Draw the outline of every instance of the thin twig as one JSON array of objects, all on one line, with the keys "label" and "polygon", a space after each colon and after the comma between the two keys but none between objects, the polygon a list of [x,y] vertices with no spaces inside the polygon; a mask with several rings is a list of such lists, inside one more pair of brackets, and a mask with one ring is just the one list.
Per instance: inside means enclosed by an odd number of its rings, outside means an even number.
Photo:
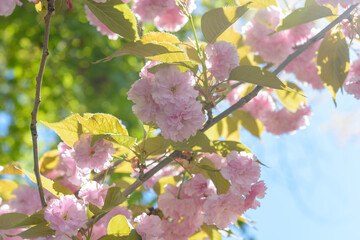
[{"label": "thin twig", "polygon": [[46,203],[44,195],[43,187],[42,186],[39,167],[38,146],[37,140],[38,136],[37,131],[37,116],[41,100],[40,96],[41,94],[41,88],[43,76],[47,58],[49,54],[48,49],[49,36],[50,28],[50,23],[52,15],[55,10],[55,6],[54,4],[55,0],[48,0],[48,11],[45,17],[44,16],[45,24],[44,39],[43,52],[41,61],[38,75],[36,78],[36,90],[34,106],[33,110],[31,114],[31,126],[30,126],[32,137],[33,145],[34,167],[34,171],[36,178],[38,188],[42,207],[46,207]]},{"label": "thin twig", "polygon": [[[355,9],[357,4],[351,6],[342,14],[306,43],[300,47],[293,53],[288,56],[273,72],[276,75],[280,73],[287,65],[299,55],[307,49],[313,44],[324,37],[327,32],[331,30],[334,26],[350,15],[351,11]],[[139,178],[131,185],[123,191],[122,195],[124,196],[123,201],[125,201],[127,196],[131,194],[147,180],[164,167],[168,164],[173,161],[173,159],[181,156],[181,151],[176,150],[166,158],[148,172],[140,179]],[[243,106],[257,95],[263,88],[262,86],[257,86],[254,90],[247,95],[242,98],[236,103],[221,113],[211,121],[208,121],[200,131],[204,132],[230,114],[237,109]]]}]

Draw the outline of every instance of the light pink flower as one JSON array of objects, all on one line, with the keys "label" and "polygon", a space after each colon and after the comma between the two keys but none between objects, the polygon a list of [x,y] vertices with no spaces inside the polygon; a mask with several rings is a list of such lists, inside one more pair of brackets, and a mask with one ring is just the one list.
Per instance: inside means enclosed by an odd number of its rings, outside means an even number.
[{"label": "light pink flower", "polygon": [[214,165],[215,168],[217,169],[221,169],[221,168],[226,166],[227,165],[226,160],[225,158],[218,154],[214,153],[210,154],[206,153],[205,155],[204,153],[204,157],[209,158],[207,159],[211,160]]},{"label": "light pink flower", "polygon": [[90,134],[82,134],[77,142],[75,142],[73,147],[74,149],[72,156],[76,162],[77,166],[81,168],[95,170],[95,172],[99,172],[106,169],[110,166],[110,162],[113,158],[112,156],[115,152],[112,143],[104,139],[98,139],[91,147],[92,135]]},{"label": "light pink flower", "polygon": [[198,92],[193,88],[194,78],[191,72],[189,71],[182,73],[178,67],[171,65],[171,66],[160,68],[155,74],[155,87],[152,92],[152,96],[155,102],[159,105],[163,107],[169,104],[169,103],[181,106],[185,105],[195,100],[198,94]]},{"label": "light pink flower", "polygon": [[351,67],[347,78],[345,82],[344,83],[344,88],[346,92],[352,95],[357,99],[360,99],[360,60],[357,60],[357,61],[351,64]]},{"label": "light pink flower", "polygon": [[83,199],[86,204],[91,203],[99,207],[103,207],[105,199],[109,186],[106,184],[100,184],[95,181],[90,181],[81,187],[81,188],[78,194],[79,197]]},{"label": "light pink flower", "polygon": [[60,233],[72,236],[77,234],[79,228],[83,227],[87,223],[88,219],[86,211],[86,207],[82,200],[78,200],[74,195],[67,195],[65,196],[61,196],[60,199],[54,199],[49,202],[44,214],[45,219],[50,223],[50,227]]},{"label": "light pink flower", "polygon": [[[209,225],[216,224],[220,228],[225,228],[237,221],[237,217],[243,214],[244,210],[244,199],[242,195],[238,195],[231,193],[233,192],[229,190],[227,194],[216,195],[212,195],[208,197],[205,201],[203,208],[205,213],[204,222]],[[230,188],[231,189],[232,185]]]},{"label": "light pink flower", "polygon": [[260,199],[264,198],[265,194],[265,192],[267,189],[265,185],[264,181],[260,181],[252,185],[250,192],[246,197],[245,200],[245,208],[246,210],[250,208],[255,209],[258,207],[260,207],[260,202],[256,200],[256,198],[260,198]]},{"label": "light pink flower", "polygon": [[7,16],[11,15],[15,8],[17,6],[15,5],[22,6],[22,2],[19,0],[0,0],[0,16]]},{"label": "light pink flower", "polygon": [[202,106],[200,102],[194,100],[191,102],[182,106],[178,106],[175,104],[168,104],[163,107],[163,112],[160,112],[156,117],[156,124],[160,127],[162,135],[166,138],[175,141],[182,141],[189,138],[191,136],[196,136],[197,130],[201,128],[206,119],[205,115],[202,111]]},{"label": "light pink flower", "polygon": [[133,220],[137,223],[135,227],[136,232],[142,237],[142,240],[161,240],[160,236],[164,233],[164,230],[160,227],[161,225],[161,220],[158,216],[154,215],[147,215],[146,213],[142,213],[142,214],[138,216]]},{"label": "light pink flower", "polygon": [[243,151],[239,153],[235,151],[231,151],[227,156],[227,166],[221,169],[220,171],[224,178],[231,181],[232,187],[237,190],[236,194],[245,195],[249,193],[252,184],[258,180],[260,176],[260,165],[256,162],[257,158],[251,153],[247,153]]},{"label": "light pink flower", "polygon": [[12,194],[16,196],[10,200],[9,204],[14,211],[30,215],[34,213],[42,208],[40,200],[39,192],[33,187],[32,186],[20,185],[18,188],[12,191]]},{"label": "light pink flower", "polygon": [[218,41],[213,44],[208,44],[205,49],[205,52],[207,59],[205,62],[207,69],[211,74],[210,78],[211,77],[215,77],[217,83],[221,82],[228,79],[230,73],[235,67],[239,66],[240,60],[236,47],[231,43],[224,41]]},{"label": "light pink flower", "polygon": [[114,40],[118,39],[119,35],[113,32],[96,17],[91,11],[88,7],[89,6],[85,5],[85,11],[87,18],[89,21],[91,25],[95,26],[100,33],[104,35],[107,35],[110,40]]},{"label": "light pink flower", "polygon": [[320,5],[324,5],[329,4],[333,6],[333,7],[337,7],[338,4],[340,4],[345,7],[346,6],[351,4],[360,3],[360,1],[358,0],[314,0]]},{"label": "light pink flower", "polygon": [[185,240],[189,239],[195,232],[200,230],[200,227],[203,223],[203,215],[199,213],[191,217],[188,217],[184,218],[180,221],[173,221],[171,222],[167,220],[162,220],[161,223],[161,227],[164,231],[164,232],[161,237],[163,238],[160,238],[166,240],[168,239]]},{"label": "light pink flower", "polygon": [[[158,182],[162,177],[169,176],[176,176],[180,173],[179,170],[175,169],[174,166],[170,166],[168,165],[163,168],[155,174],[144,183],[144,185],[148,187],[149,189],[154,187],[154,184]],[[147,168],[145,172],[145,173],[149,171],[152,168]]]},{"label": "light pink flower", "polygon": [[254,118],[257,118],[261,120],[265,117],[266,117],[268,113],[274,111],[276,106],[274,101],[270,94],[266,91],[262,91],[254,98],[249,102],[243,106],[242,110],[246,111],[251,114]]},{"label": "light pink flower", "polygon": [[176,5],[174,0],[135,0],[132,6],[132,10],[141,21],[153,21],[155,17],[156,17],[165,13],[167,9],[173,8]]},{"label": "light pink flower", "polygon": [[304,105],[299,107],[297,111],[293,113],[284,108],[278,111],[271,112],[267,114],[266,118],[262,119],[262,120],[267,131],[275,135],[280,135],[286,133],[292,133],[299,129],[303,129],[309,125],[309,118],[312,114],[310,107]]},{"label": "light pink flower", "polygon": [[214,185],[210,183],[210,180],[205,178],[202,174],[196,174],[193,178],[189,180],[184,183],[182,188],[184,193],[188,196],[196,197],[200,198],[214,194],[216,194],[216,189]]}]

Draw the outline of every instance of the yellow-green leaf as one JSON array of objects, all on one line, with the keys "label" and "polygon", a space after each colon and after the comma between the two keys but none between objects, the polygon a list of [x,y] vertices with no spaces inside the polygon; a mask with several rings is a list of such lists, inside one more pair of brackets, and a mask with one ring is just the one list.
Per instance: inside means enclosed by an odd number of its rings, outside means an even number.
[{"label": "yellow-green leaf", "polygon": [[23,173],[21,169],[22,169],[20,165],[21,164],[19,164],[15,162],[11,162],[11,163],[6,165],[2,168],[0,165],[0,169],[2,169],[0,172],[0,175],[22,175]]},{"label": "yellow-green leaf", "polygon": [[132,164],[129,162],[124,161],[116,167],[114,171],[116,173],[132,173],[134,171],[132,167]]},{"label": "yellow-green leaf", "polygon": [[[68,189],[64,186],[58,182],[54,180],[49,179],[43,176],[41,176],[41,178],[42,186],[51,193],[58,197],[59,197],[62,195],[72,195],[73,193]],[[32,181],[36,183],[36,178],[35,174],[29,172],[25,172],[24,170],[24,174],[26,174]]]},{"label": "yellow-green leaf", "polygon": [[122,195],[120,187],[111,187],[113,188],[109,188],[106,196],[103,208],[104,211],[109,211],[120,204],[121,203],[127,198]]},{"label": "yellow-green leaf", "polygon": [[137,151],[139,154],[145,157],[147,157],[156,156],[165,152],[166,150],[170,145],[171,141],[166,139],[163,138],[165,137],[159,136],[152,138],[148,138],[138,144]]},{"label": "yellow-green leaf", "polygon": [[211,152],[215,150],[211,144],[210,139],[203,133],[199,131],[198,131],[196,135],[195,136],[191,136],[188,140],[181,142],[176,142],[170,141],[170,144],[174,150],[189,151]]},{"label": "yellow-green leaf", "polygon": [[59,155],[58,157],[59,151],[56,149],[52,150],[51,150],[43,155],[40,159],[39,161],[40,169],[41,174],[44,174],[56,168],[59,162]]},{"label": "yellow-green leaf", "polygon": [[0,229],[11,229],[12,227],[13,226],[23,221],[28,218],[28,215],[20,213],[13,212],[15,213],[7,213],[0,215]]},{"label": "yellow-green leaf", "polygon": [[281,23],[276,30],[276,31],[280,31],[295,27],[315,20],[329,16],[333,15],[332,11],[328,8],[323,6],[320,6],[316,4],[303,8],[299,8],[294,11],[284,18]]},{"label": "yellow-green leaf", "polygon": [[244,145],[238,142],[234,141],[221,141],[217,140],[219,141],[214,141],[213,144],[216,150],[216,152],[224,157],[231,151],[235,151],[239,152],[244,151],[250,153],[252,152]]},{"label": "yellow-green leaf", "polygon": [[299,107],[303,104],[306,104],[306,98],[302,89],[295,84],[290,82],[285,81],[284,84],[290,88],[296,91],[297,92],[293,92],[277,90],[276,89],[276,93],[279,99],[289,111],[294,112],[296,112]]},{"label": "yellow-green leaf", "polygon": [[240,5],[244,5],[250,2],[249,7],[254,8],[263,8],[267,7],[271,5],[277,6],[277,1],[275,0],[236,0],[236,2]]},{"label": "yellow-green leaf", "polygon": [[53,235],[55,234],[55,230],[51,229],[48,225],[47,227],[47,223],[45,222],[30,228],[24,231],[17,235],[18,236],[23,238],[24,239],[31,239]]},{"label": "yellow-green leaf", "polygon": [[177,62],[188,61],[190,60],[185,52],[180,48],[170,43],[162,42],[153,42],[143,43],[141,40],[136,42],[127,44],[121,49],[116,52],[110,56],[96,62],[104,61],[108,61],[115,57],[126,55],[134,55],[152,60],[156,60],[156,61],[168,63],[173,62]]},{"label": "yellow-green leaf", "polygon": [[125,216],[121,215],[115,215],[110,221],[107,228],[107,231],[109,235],[122,236],[126,236],[130,234],[130,228],[127,220]]},{"label": "yellow-green leaf", "polygon": [[[240,110],[237,110],[232,113],[233,118],[237,120],[238,124],[239,124],[250,132],[252,135],[258,137],[259,139],[261,135],[264,130],[263,124],[259,119],[255,119],[252,115],[244,111]],[[281,91],[284,92],[286,91]]]},{"label": "yellow-green leaf", "polygon": [[153,188],[155,192],[159,195],[163,193],[164,193],[164,191],[165,185],[170,184],[176,186],[177,181],[175,180],[174,176],[164,176],[166,177],[162,177],[157,183],[156,182]]},{"label": "yellow-green leaf", "polygon": [[342,87],[348,73],[350,65],[349,54],[349,48],[346,41],[343,33],[339,31],[335,33],[327,36],[326,36],[321,43],[318,51],[317,62],[319,74],[323,83],[330,92],[335,102],[336,102],[336,94],[338,90]]},{"label": "yellow-green leaf", "polygon": [[174,35],[169,33],[157,32],[146,33],[141,39],[141,42],[145,44],[145,43],[158,42],[165,42],[173,44],[179,44],[180,42],[180,40]]},{"label": "yellow-green leaf", "polygon": [[201,28],[204,36],[206,40],[210,43],[214,43],[217,38],[227,29],[233,24],[248,10],[247,6],[243,6],[239,7],[231,7],[217,8],[209,11],[202,16],[201,21]]},{"label": "yellow-green leaf", "polygon": [[15,182],[10,180],[4,179],[0,179],[0,197],[1,197],[3,201],[7,201],[16,196],[12,194],[11,194],[13,190],[15,190],[18,186],[19,185]]},{"label": "yellow-green leaf", "polygon": [[204,225],[201,227],[204,232],[206,232],[206,233],[211,240],[221,240],[222,238],[222,236],[217,229],[217,227],[215,226]]},{"label": "yellow-green leaf", "polygon": [[133,41],[139,39],[137,28],[137,21],[133,13],[129,7],[124,3],[120,0],[109,0],[104,3],[100,3],[90,0],[85,0],[85,3],[96,17],[113,32],[118,34],[123,37],[129,39]]},{"label": "yellow-green leaf", "polygon": [[231,71],[229,78],[229,80],[234,80],[256,84],[262,86],[278,89],[282,89],[282,90],[286,89],[286,87],[276,75],[262,68],[255,66],[238,66]]}]

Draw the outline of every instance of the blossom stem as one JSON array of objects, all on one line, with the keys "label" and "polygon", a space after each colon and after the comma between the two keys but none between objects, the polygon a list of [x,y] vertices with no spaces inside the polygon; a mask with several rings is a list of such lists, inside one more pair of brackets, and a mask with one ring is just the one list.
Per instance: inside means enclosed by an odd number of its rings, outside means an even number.
[{"label": "blossom stem", "polygon": [[41,97],[41,86],[47,58],[49,54],[48,49],[49,38],[50,30],[50,23],[52,15],[55,10],[55,0],[48,0],[48,11],[44,19],[45,25],[43,50],[42,57],[38,74],[36,78],[36,89],[34,105],[33,110],[31,114],[31,123],[30,127],[31,131],[33,146],[34,167],[34,171],[41,201],[42,207],[46,207],[46,203],[44,195],[43,187],[42,186],[40,173],[39,166],[38,145],[37,122],[37,116],[41,100],[40,95]]}]

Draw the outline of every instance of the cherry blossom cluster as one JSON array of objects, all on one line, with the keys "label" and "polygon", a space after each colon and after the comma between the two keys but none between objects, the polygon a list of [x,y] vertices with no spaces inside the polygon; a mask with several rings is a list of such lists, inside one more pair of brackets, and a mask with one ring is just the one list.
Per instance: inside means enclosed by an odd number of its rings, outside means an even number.
[{"label": "cherry blossom cluster", "polygon": [[190,71],[185,72],[181,72],[177,66],[169,65],[161,68],[154,74],[147,70],[157,64],[156,62],[149,62],[142,70],[140,74],[141,78],[134,83],[128,93],[128,99],[134,102],[133,110],[142,121],[146,123],[155,122],[161,130],[161,134],[166,138],[175,141],[182,141],[196,134],[197,130],[201,128],[206,119],[202,110],[202,106],[200,102],[196,100],[198,93],[194,88],[195,79]]},{"label": "cherry blossom cluster", "polygon": [[260,168],[256,158],[250,153],[231,151],[225,159],[216,154],[205,154],[203,159],[207,158],[211,160],[225,179],[230,181],[231,185],[227,192],[223,194],[217,194],[216,188],[211,180],[206,178],[200,173],[195,174],[191,179],[184,182],[179,186],[170,185],[166,185],[165,190],[158,198],[158,206],[162,213],[161,215],[148,215],[144,213],[135,218],[136,225],[135,229],[141,236],[143,240],[158,239],[169,239],[186,240],[197,231],[199,231],[202,224],[215,225],[221,229],[229,226],[237,221],[238,216],[240,216],[247,210],[251,208],[256,209],[260,204],[257,199],[264,197],[266,188],[263,181],[259,181],[260,173]]}]

